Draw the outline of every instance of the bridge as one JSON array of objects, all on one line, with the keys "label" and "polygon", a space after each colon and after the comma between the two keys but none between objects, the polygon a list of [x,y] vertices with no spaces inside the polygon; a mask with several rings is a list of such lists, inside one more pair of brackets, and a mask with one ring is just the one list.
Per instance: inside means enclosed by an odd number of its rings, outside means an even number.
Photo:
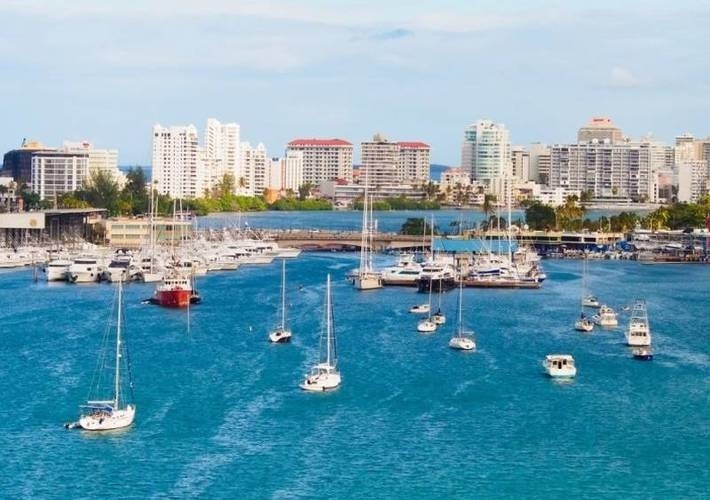
[{"label": "bridge", "polygon": [[[362,245],[361,238],[361,232],[349,231],[327,231],[319,230],[301,231],[283,230],[270,232],[278,242],[284,246],[296,247],[304,250],[359,251]],[[422,236],[403,235],[390,233],[373,233],[372,246],[375,251],[382,251],[392,249],[399,250],[430,249],[430,238],[423,240]]]}]

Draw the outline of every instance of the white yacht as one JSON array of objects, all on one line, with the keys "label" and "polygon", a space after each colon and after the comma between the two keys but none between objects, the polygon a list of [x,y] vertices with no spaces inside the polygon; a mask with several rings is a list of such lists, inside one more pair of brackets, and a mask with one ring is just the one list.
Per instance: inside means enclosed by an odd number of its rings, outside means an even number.
[{"label": "white yacht", "polygon": [[286,290],[285,286],[286,280],[285,260],[282,259],[281,297],[280,312],[280,322],[276,328],[269,333],[269,341],[273,343],[287,343],[291,341],[292,333],[286,324],[286,302],[285,298]]},{"label": "white yacht", "polygon": [[416,262],[412,254],[401,254],[394,266],[384,268],[381,272],[381,278],[383,285],[415,286],[421,272],[422,267],[420,263]]},{"label": "white yacht", "polygon": [[[122,371],[126,371],[126,376],[130,378],[130,370],[128,366],[128,358],[126,354],[126,345],[122,337],[123,302],[122,297],[122,281],[118,282],[116,313],[117,317],[115,330],[116,334],[115,351],[108,343],[108,338],[112,329],[108,329],[104,343],[107,352],[102,353],[100,357],[101,361],[97,367],[97,373],[93,379],[96,386],[91,388],[90,397],[97,396],[99,398],[91,399],[82,407],[82,413],[77,424],[68,424],[67,427],[79,427],[85,430],[94,431],[107,431],[126,427],[131,425],[134,421],[136,409],[135,404],[131,403],[132,397],[132,383],[130,379],[122,385]],[[100,387],[100,382],[106,378],[101,376],[107,370],[113,375],[111,387]],[[110,391],[112,393],[110,399],[105,399],[105,394]]]},{"label": "white yacht", "polygon": [[476,344],[473,338],[473,332],[468,331],[464,328],[462,314],[463,286],[463,280],[459,284],[458,308],[457,323],[455,335],[449,340],[449,347],[453,349],[460,350],[471,351],[476,349]]},{"label": "white yacht", "polygon": [[598,313],[592,317],[596,324],[602,327],[615,327],[618,325],[618,321],[617,314],[614,309],[608,306],[603,304],[600,308]]},{"label": "white yacht", "polygon": [[325,303],[324,312],[325,319],[324,329],[321,338],[321,346],[320,359],[318,363],[312,367],[310,373],[306,375],[303,381],[300,385],[301,389],[311,392],[323,392],[336,389],[341,385],[341,376],[337,364],[337,359],[336,340],[334,327],[332,302],[331,297],[331,287],[330,274],[327,274]]},{"label": "white yacht", "polygon": [[66,273],[67,281],[74,283],[87,283],[99,281],[104,268],[102,260],[96,257],[88,256],[81,256],[76,258],[75,258]]},{"label": "white yacht", "polygon": [[115,254],[110,262],[102,272],[101,279],[113,283],[119,281],[129,281],[136,277],[138,270],[135,266],[132,265],[133,259],[132,255],[125,252]]},{"label": "white yacht", "polygon": [[59,258],[50,261],[45,265],[43,269],[45,273],[46,280],[49,282],[54,281],[67,281],[67,272],[72,264],[72,260]]},{"label": "white yacht", "polygon": [[636,300],[633,307],[628,327],[626,331],[626,339],[627,345],[634,347],[646,347],[651,345],[651,334],[647,314],[646,306],[644,300]]},{"label": "white yacht", "polygon": [[410,313],[419,314],[429,314],[431,309],[429,303],[424,303],[426,304],[420,304],[410,307],[409,311]]},{"label": "white yacht", "polygon": [[565,354],[552,354],[546,356],[542,364],[545,371],[550,377],[559,378],[572,378],[576,376],[577,371],[574,359],[571,355]]}]

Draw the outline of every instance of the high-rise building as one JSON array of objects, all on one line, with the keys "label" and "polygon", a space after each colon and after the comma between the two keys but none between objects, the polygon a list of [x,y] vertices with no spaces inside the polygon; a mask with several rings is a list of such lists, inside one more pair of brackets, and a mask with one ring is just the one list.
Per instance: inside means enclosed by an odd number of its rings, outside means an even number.
[{"label": "high-rise building", "polygon": [[12,177],[15,183],[19,186],[24,183],[31,184],[32,159],[33,153],[45,151],[53,151],[57,148],[47,148],[37,141],[30,141],[24,140],[20,148],[8,152],[4,155],[2,168],[0,175]]},{"label": "high-rise building", "polygon": [[273,158],[271,161],[268,184],[267,188],[273,190],[281,192],[290,191],[297,193],[299,188],[303,183],[303,154],[299,151],[287,151],[285,157],[281,158]]},{"label": "high-rise building", "polygon": [[654,202],[657,198],[657,173],[665,166],[665,147],[661,144],[653,142],[622,143],[600,142],[593,140],[587,143],[555,145],[551,147],[551,156],[549,186],[554,188],[559,187],[582,192],[590,192],[596,197],[626,198],[636,201],[649,201]]},{"label": "high-rise building", "polygon": [[194,125],[163,127],[157,123],[153,128],[152,161],[152,179],[155,189],[160,193],[176,198],[192,198],[201,196],[208,185],[205,178],[204,166],[201,164],[197,130]]},{"label": "high-rise building", "polygon": [[117,167],[118,155],[117,150],[95,150],[88,141],[82,142],[65,142],[61,148],[50,150],[35,151],[31,158],[31,189],[40,196],[40,199],[55,199],[65,193],[75,191],[91,181],[92,174],[96,172],[103,172],[122,184],[123,178]]},{"label": "high-rise building", "polygon": [[497,124],[489,120],[480,120],[465,129],[461,158],[461,167],[469,171],[472,179],[486,182],[509,174],[511,150],[508,131],[503,124]]},{"label": "high-rise building", "polygon": [[536,143],[532,143],[528,149],[529,157],[529,179],[539,184],[547,185],[549,180],[550,164],[550,149],[546,144]]},{"label": "high-rise building", "polygon": [[295,139],[288,143],[287,152],[300,151],[303,155],[303,182],[317,185],[324,181],[339,179],[351,182],[353,177],[353,147],[350,142],[340,139]]},{"label": "high-rise building", "polygon": [[577,141],[581,143],[590,142],[594,140],[601,142],[607,141],[612,143],[623,142],[623,135],[621,129],[614,125],[611,119],[606,117],[592,117],[588,123],[579,129],[577,137]]},{"label": "high-rise building", "polygon": [[430,153],[431,149],[428,144],[418,141],[401,141],[397,143],[399,147],[398,174],[398,179],[403,182],[418,184],[430,181]]},{"label": "high-rise building", "polygon": [[511,149],[511,175],[515,178],[521,181],[528,181],[530,178],[530,153],[524,148],[520,146],[516,146]]},{"label": "high-rise building", "polygon": [[677,195],[678,202],[697,202],[700,197],[710,192],[710,168],[707,161],[690,159],[681,161],[677,166],[677,184],[678,188]]},{"label": "high-rise building", "polygon": [[261,142],[254,148],[247,142],[241,142],[240,153],[241,162],[240,171],[241,175],[236,181],[236,188],[237,194],[249,196],[258,196],[263,194],[268,187],[269,170],[271,165],[271,160],[268,158],[265,146]]},{"label": "high-rise building", "polygon": [[362,183],[366,178],[368,186],[378,186],[396,184],[399,180],[399,156],[400,148],[398,143],[389,142],[382,134],[374,134],[372,141],[361,142],[361,156],[362,170],[360,177]]},{"label": "high-rise building", "polygon": [[240,149],[240,128],[238,124],[234,123],[228,123],[224,124],[213,118],[207,119],[204,138],[204,161],[206,162],[210,185],[213,186],[220,182],[225,174],[230,174],[234,177],[235,181],[239,178],[240,172],[240,161],[239,157]]}]

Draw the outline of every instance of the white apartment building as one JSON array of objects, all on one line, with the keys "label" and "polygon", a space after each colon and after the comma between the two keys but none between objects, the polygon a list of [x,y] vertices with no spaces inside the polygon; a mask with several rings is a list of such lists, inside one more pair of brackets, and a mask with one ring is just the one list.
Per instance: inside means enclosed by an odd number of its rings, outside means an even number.
[{"label": "white apartment building", "polygon": [[339,179],[351,182],[353,178],[353,147],[350,142],[340,139],[314,139],[296,139],[289,142],[287,148],[287,152],[300,151],[303,155],[303,182],[317,185],[324,181]]},{"label": "white apartment building", "polygon": [[207,170],[202,160],[205,154],[199,150],[197,130],[194,125],[163,127],[157,123],[153,128],[152,161],[152,180],[156,190],[161,194],[168,195],[174,198],[195,198],[203,195],[205,189],[209,189],[209,180]]},{"label": "white apartment building", "polygon": [[511,175],[515,178],[521,181],[526,181],[530,179],[530,155],[528,151],[521,146],[516,146],[511,149]]},{"label": "white apartment building", "polygon": [[550,149],[546,144],[538,143],[533,143],[528,147],[529,161],[529,175],[528,179],[540,184],[547,184],[549,180],[550,164]]},{"label": "white apartment building", "polygon": [[375,134],[372,141],[361,142],[361,150],[362,172],[360,176],[361,182],[367,177],[370,186],[378,186],[399,183],[420,184],[430,181],[430,145],[417,141],[411,141],[389,142],[383,134]]},{"label": "white apartment building", "polygon": [[677,171],[677,184],[678,188],[677,197],[679,202],[697,202],[699,198],[705,194],[710,193],[710,168],[707,161],[690,159],[683,160],[676,165]]},{"label": "white apartment building", "polygon": [[221,181],[225,174],[232,174],[236,181],[240,176],[241,171],[240,166],[240,128],[238,124],[234,123],[228,123],[224,124],[213,118],[207,119],[204,138],[204,162],[206,163],[210,186],[214,186]]},{"label": "white apartment building", "polygon": [[240,175],[236,180],[236,190],[237,194],[247,196],[258,196],[263,194],[265,189],[269,188],[269,172],[271,165],[271,160],[268,156],[265,146],[260,142],[255,148],[247,142],[242,142],[240,149]]},{"label": "white apartment building", "polygon": [[282,158],[275,158],[271,160],[267,188],[273,190],[284,192],[290,190],[297,194],[299,188],[303,183],[303,153],[300,151],[287,151],[286,156]]},{"label": "white apartment building", "polygon": [[63,147],[53,150],[45,150],[32,155],[31,166],[31,189],[39,195],[41,199],[54,199],[62,194],[82,188],[90,179],[93,172],[103,171],[109,174],[122,186],[125,177],[118,169],[118,150],[94,150],[90,142],[84,141],[82,142],[64,142]]},{"label": "white apartment building", "polygon": [[661,144],[653,142],[643,142],[633,143],[629,142],[615,143],[593,140],[587,143],[557,145],[551,146],[551,154],[549,186],[553,188],[559,187],[581,192],[590,191],[594,197],[616,198],[655,202],[657,198],[657,172],[663,170],[665,163],[665,147]]},{"label": "white apartment building", "polygon": [[431,148],[428,144],[417,141],[401,141],[396,143],[399,147],[398,176],[400,181],[414,183],[423,183],[430,181],[430,168],[431,164],[430,159]]},{"label": "white apartment building", "polygon": [[501,177],[509,173],[511,158],[511,149],[508,131],[503,124],[497,124],[489,120],[480,120],[465,129],[461,158],[461,167],[469,171],[473,180],[488,181]]}]

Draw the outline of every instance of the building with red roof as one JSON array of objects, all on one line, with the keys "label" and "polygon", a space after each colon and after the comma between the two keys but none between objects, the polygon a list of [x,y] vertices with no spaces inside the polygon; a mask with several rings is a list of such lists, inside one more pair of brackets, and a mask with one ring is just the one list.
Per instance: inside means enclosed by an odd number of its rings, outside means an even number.
[{"label": "building with red roof", "polygon": [[287,146],[287,152],[298,151],[303,154],[303,182],[317,185],[324,181],[336,179],[344,179],[352,182],[353,158],[353,145],[348,141],[337,138],[298,138],[289,142]]}]

